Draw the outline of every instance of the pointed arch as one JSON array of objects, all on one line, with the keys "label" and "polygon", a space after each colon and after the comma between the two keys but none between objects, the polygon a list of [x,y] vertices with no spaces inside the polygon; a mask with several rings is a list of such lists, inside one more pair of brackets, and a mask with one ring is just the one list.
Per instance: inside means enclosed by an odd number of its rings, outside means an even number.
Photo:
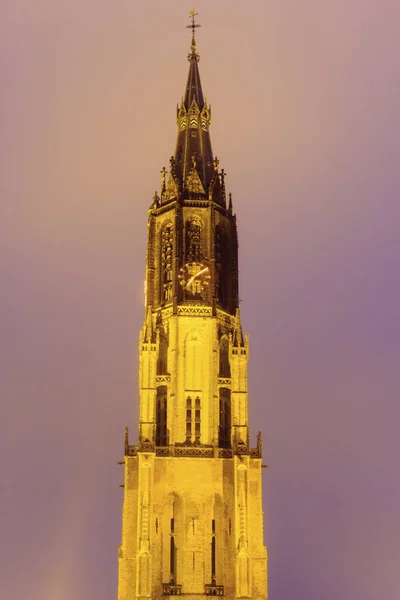
[{"label": "pointed arch", "polygon": [[219,302],[222,307],[226,308],[228,299],[228,290],[227,288],[229,279],[228,274],[228,269],[229,259],[227,245],[227,238],[226,233],[221,224],[217,224],[215,231],[215,259],[216,271],[215,275],[216,285],[216,294]]},{"label": "pointed arch", "polygon": [[168,373],[168,336],[164,329],[160,327],[159,344],[159,353],[157,359],[157,375],[164,375]]},{"label": "pointed arch", "polygon": [[172,298],[173,255],[173,247],[174,235],[172,221],[167,221],[163,226],[161,232],[161,301],[166,302]]},{"label": "pointed arch", "polygon": [[202,256],[202,245],[201,241],[202,235],[202,225],[201,221],[197,218],[191,218],[186,221],[186,228],[185,226],[186,233],[185,238],[186,260],[188,262],[201,262]]},{"label": "pointed arch", "polygon": [[231,446],[231,390],[227,388],[221,387],[220,390],[219,406],[220,412],[219,435],[219,446],[227,448]]},{"label": "pointed arch", "polygon": [[229,350],[229,342],[228,337],[226,334],[221,337],[219,347],[219,377],[230,377],[230,373]]},{"label": "pointed arch", "polygon": [[167,386],[158,386],[156,392],[156,446],[166,446],[168,443],[167,418]]},{"label": "pointed arch", "polygon": [[185,388],[188,390],[202,390],[202,355],[201,338],[200,333],[194,329],[188,332],[185,342]]}]

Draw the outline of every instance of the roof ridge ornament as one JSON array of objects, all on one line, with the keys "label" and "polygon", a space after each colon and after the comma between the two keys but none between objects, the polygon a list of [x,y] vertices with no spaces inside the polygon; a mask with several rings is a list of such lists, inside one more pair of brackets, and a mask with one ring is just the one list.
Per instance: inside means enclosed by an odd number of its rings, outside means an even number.
[{"label": "roof ridge ornament", "polygon": [[161,178],[161,196],[165,193],[166,187],[166,177],[167,171],[164,165],[161,171],[160,170]]},{"label": "roof ridge ornament", "polygon": [[187,178],[186,186],[189,194],[200,195],[198,194],[205,195],[205,190],[198,171],[197,166],[198,158],[196,152],[191,156],[192,163],[192,167]]},{"label": "roof ridge ornament", "polygon": [[188,60],[190,61],[194,58],[198,62],[200,58],[199,54],[197,52],[197,48],[195,36],[195,29],[201,27],[201,25],[195,22],[195,17],[199,15],[194,7],[190,12],[191,24],[185,26],[189,29],[192,29],[192,43],[190,48],[192,52],[188,54]]}]

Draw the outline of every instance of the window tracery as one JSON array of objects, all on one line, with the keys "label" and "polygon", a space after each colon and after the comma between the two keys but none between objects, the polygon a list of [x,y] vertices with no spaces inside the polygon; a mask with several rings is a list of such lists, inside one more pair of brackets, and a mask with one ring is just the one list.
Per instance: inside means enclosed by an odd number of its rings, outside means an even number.
[{"label": "window tracery", "polygon": [[226,448],[231,447],[231,391],[227,388],[220,388],[220,397],[219,401],[220,407],[219,440],[219,447]]},{"label": "window tracery", "polygon": [[167,224],[164,228],[162,234],[162,290],[163,300],[167,301],[172,298],[172,275],[173,253],[173,229],[172,224]]},{"label": "window tracery", "polygon": [[156,446],[166,446],[168,441],[167,422],[167,386],[161,386],[157,388],[156,399]]},{"label": "window tracery", "polygon": [[228,280],[226,271],[227,269],[227,263],[228,259],[226,249],[226,237],[225,233],[220,225],[217,224],[215,232],[215,265],[216,263],[215,278],[216,294],[222,307],[226,307],[227,299],[227,280]]},{"label": "window tracery", "polygon": [[198,390],[202,389],[203,366],[202,362],[201,341],[201,337],[197,330],[191,330],[188,334],[185,343],[185,361],[184,361],[186,377],[186,389],[193,390]]},{"label": "window tracery", "polygon": [[201,225],[199,221],[195,220],[191,220],[187,222],[186,229],[186,258],[188,262],[200,262],[202,257],[201,254]]},{"label": "window tracery", "polygon": [[188,396],[186,400],[186,443],[191,444],[192,442],[192,437],[194,434],[194,444],[200,444],[201,430],[201,401],[199,396],[196,397],[193,404],[191,396]]},{"label": "window tracery", "polygon": [[219,377],[224,378],[229,378],[231,374],[230,372],[229,353],[229,346],[228,337],[225,335],[221,337],[219,349]]}]

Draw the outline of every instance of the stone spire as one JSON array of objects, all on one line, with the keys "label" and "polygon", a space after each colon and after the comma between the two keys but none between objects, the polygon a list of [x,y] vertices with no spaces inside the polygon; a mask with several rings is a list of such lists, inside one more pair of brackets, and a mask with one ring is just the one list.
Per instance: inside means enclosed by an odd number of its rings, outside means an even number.
[{"label": "stone spire", "polygon": [[[226,198],[224,180],[224,171],[219,172],[219,160],[213,156],[209,127],[211,122],[211,108],[204,97],[200,77],[198,64],[200,59],[195,34],[196,28],[201,26],[194,21],[197,14],[193,8],[191,12],[191,24],[186,27],[192,29],[192,38],[188,59],[190,64],[186,87],[181,102],[177,107],[177,121],[178,131],[175,152],[170,161],[171,166],[168,173],[164,167],[161,172],[162,178],[160,204],[162,205],[176,200],[183,201],[187,199],[207,199],[226,208]],[[158,198],[154,197],[152,207],[158,208]]]},{"label": "stone spire", "polygon": [[175,154],[176,171],[181,183],[181,188],[184,194],[192,191],[188,185],[188,176],[193,181],[193,164],[196,163],[196,170],[199,175],[205,194],[213,177],[214,169],[213,157],[209,129],[211,118],[211,108],[205,100],[202,89],[198,64],[200,59],[197,49],[195,29],[201,25],[196,24],[194,18],[197,14],[193,11],[191,12],[192,24],[187,26],[192,29],[192,41],[188,58],[190,64],[185,93],[180,104],[177,108],[177,117],[178,133]]}]

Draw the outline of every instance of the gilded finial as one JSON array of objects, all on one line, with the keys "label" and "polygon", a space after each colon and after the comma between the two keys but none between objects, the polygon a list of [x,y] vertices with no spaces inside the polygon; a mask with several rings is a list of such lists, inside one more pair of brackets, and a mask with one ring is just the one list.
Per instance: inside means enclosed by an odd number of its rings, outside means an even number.
[{"label": "gilded finial", "polygon": [[165,166],[164,166],[161,171],[162,179],[161,192],[162,194],[165,192],[166,186],[166,174],[167,172]]},{"label": "gilded finial", "polygon": [[192,57],[196,57],[197,62],[200,58],[196,51],[197,49],[196,41],[195,36],[195,29],[201,27],[201,25],[195,22],[195,17],[199,15],[198,14],[194,8],[190,11],[191,24],[190,24],[186,26],[188,29],[192,29],[192,43],[190,48],[192,53],[188,55],[188,59],[191,61]]},{"label": "gilded finial", "polygon": [[197,166],[197,156],[196,151],[192,156],[192,166],[194,170]]},{"label": "gilded finial", "polygon": [[156,209],[159,205],[160,199],[157,193],[157,191],[155,191],[153,197],[153,205]]},{"label": "gilded finial", "polygon": [[219,162],[220,162],[218,158],[219,157],[215,157],[214,162],[214,169],[217,173],[218,172]]},{"label": "gilded finial", "polygon": [[226,196],[225,181],[226,173],[223,168],[218,176],[220,176],[221,190],[222,195],[223,205],[226,206]]}]

